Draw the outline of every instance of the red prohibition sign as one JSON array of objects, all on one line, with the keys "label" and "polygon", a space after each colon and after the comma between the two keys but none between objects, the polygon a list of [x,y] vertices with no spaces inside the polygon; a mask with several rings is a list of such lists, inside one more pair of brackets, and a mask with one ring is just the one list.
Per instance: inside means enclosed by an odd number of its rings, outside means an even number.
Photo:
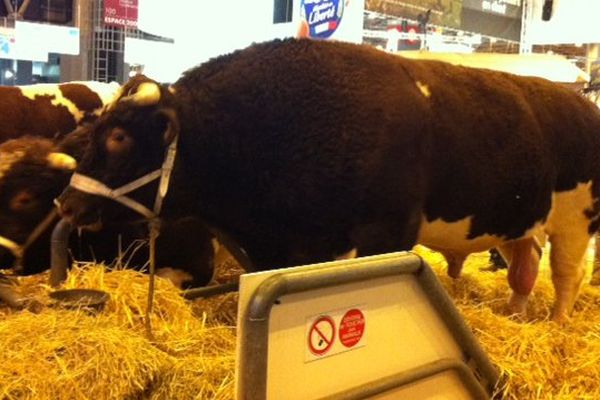
[{"label": "red prohibition sign", "polygon": [[311,326],[308,335],[308,343],[309,349],[315,356],[321,356],[327,353],[333,345],[336,334],[335,324],[332,318],[328,316],[321,316],[314,321]]}]

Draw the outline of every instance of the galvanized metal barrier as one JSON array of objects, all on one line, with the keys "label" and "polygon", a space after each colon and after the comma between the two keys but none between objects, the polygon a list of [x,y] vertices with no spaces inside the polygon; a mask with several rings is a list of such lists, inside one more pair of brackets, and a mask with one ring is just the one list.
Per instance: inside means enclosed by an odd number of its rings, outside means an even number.
[{"label": "galvanized metal barrier", "polygon": [[429,379],[451,373],[456,377],[454,386],[458,385],[465,389],[446,397],[480,399],[491,397],[499,375],[429,267],[420,257],[410,253],[395,253],[386,255],[243,275],[240,281],[240,293],[236,376],[238,400],[287,399],[362,399],[373,398],[414,399],[407,390]]}]

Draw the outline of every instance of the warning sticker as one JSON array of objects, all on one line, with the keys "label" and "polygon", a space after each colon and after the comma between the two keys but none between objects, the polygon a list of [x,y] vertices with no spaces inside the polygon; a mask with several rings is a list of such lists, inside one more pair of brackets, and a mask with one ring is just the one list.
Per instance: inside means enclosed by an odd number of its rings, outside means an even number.
[{"label": "warning sticker", "polygon": [[359,348],[366,345],[366,337],[367,313],[365,305],[360,305],[337,310],[329,311],[306,319],[306,337],[307,341],[305,362],[311,361],[319,359]]},{"label": "warning sticker", "polygon": [[315,355],[320,356],[325,355],[332,346],[334,342],[336,334],[335,324],[332,318],[328,316],[321,316],[313,322],[309,332],[308,339],[309,350]]},{"label": "warning sticker", "polygon": [[345,313],[341,320],[339,328],[339,338],[342,345],[349,348],[354,346],[361,341],[365,327],[365,318],[361,310],[354,308]]}]

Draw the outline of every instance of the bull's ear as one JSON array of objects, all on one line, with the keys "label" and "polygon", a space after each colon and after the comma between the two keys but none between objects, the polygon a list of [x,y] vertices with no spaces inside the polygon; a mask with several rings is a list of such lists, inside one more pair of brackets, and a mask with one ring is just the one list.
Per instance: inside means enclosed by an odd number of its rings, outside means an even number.
[{"label": "bull's ear", "polygon": [[163,139],[165,144],[170,144],[175,138],[179,134],[180,126],[178,118],[176,112],[173,108],[162,108],[157,112],[162,118],[166,119],[166,128],[163,135]]},{"label": "bull's ear", "polygon": [[47,158],[48,164],[51,168],[64,170],[69,171],[74,171],[77,165],[77,163],[75,159],[69,155],[65,153],[53,152],[48,154]]}]

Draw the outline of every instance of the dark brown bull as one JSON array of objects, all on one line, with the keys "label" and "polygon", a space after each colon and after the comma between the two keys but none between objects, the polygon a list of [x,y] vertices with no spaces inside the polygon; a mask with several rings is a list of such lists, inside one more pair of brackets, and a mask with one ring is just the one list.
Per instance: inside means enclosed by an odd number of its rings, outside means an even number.
[{"label": "dark brown bull", "polygon": [[[517,266],[511,266],[511,286],[527,295],[536,272],[530,267],[533,237],[542,231],[548,234],[553,248],[550,257],[556,296],[553,319],[565,320],[572,310],[584,273],[582,261],[589,238],[598,229],[600,205],[600,115],[598,110],[578,95],[542,79],[519,77],[499,72],[470,69],[433,61],[410,61],[365,46],[304,40],[265,42],[214,60],[189,71],[169,89],[139,77],[125,85],[125,96],[93,126],[92,142],[68,190],[61,196],[62,214],[79,226],[124,215],[121,207],[93,194],[89,177],[115,189],[161,167],[166,149],[178,138],[176,161],[162,214],[164,218],[195,214],[235,239],[246,251],[256,268],[282,267],[325,260],[354,248],[364,255],[407,249],[419,241],[462,263],[466,254],[500,246],[516,251]],[[150,208],[157,186],[152,184],[135,191],[132,197]]]}]

